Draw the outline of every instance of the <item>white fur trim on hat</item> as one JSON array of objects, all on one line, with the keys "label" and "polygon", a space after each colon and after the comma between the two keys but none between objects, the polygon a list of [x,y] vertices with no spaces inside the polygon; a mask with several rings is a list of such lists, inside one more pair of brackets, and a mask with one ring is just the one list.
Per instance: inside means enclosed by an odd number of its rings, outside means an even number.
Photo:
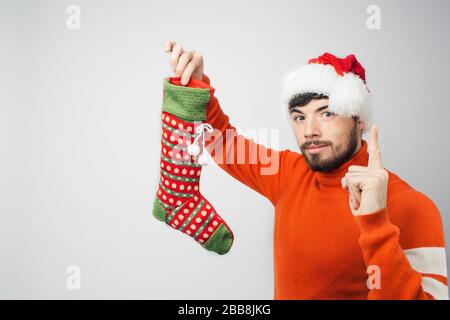
[{"label": "white fur trim on hat", "polygon": [[352,73],[346,73],[342,76],[338,75],[333,66],[315,63],[310,63],[299,67],[290,73],[285,77],[281,92],[281,102],[284,112],[287,113],[289,102],[295,95],[309,92],[327,95],[329,99],[329,110],[343,117],[359,116],[361,120],[365,122],[365,131],[370,128],[372,120],[372,97],[366,85],[360,77]]}]

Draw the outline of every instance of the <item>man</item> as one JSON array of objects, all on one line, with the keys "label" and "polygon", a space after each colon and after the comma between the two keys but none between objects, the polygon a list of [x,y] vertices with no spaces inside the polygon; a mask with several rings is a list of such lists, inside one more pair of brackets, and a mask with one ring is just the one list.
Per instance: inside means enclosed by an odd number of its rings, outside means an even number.
[{"label": "man", "polygon": [[[181,45],[171,41],[165,44],[175,76],[166,81],[163,107],[168,121],[170,113],[183,117],[187,111],[204,115],[203,120],[226,138],[220,139],[217,135],[206,144],[218,165],[236,179],[268,198],[275,207],[274,246],[274,299],[448,299],[447,277],[444,236],[440,214],[432,200],[383,167],[376,126],[370,127],[372,102],[365,80],[365,70],[352,54],[342,60],[327,53],[292,72],[286,77],[282,92],[282,102],[290,115],[290,119],[301,154],[290,150],[275,151],[238,134],[220,107],[209,79],[203,72],[203,58],[197,52],[185,52]],[[224,228],[206,235],[210,238],[208,249],[222,254],[231,248],[232,234],[224,221],[220,221]],[[279,164],[278,170],[266,175],[262,173],[267,163],[262,161],[262,154],[267,154]],[[161,209],[158,214],[175,228],[179,228],[175,210],[166,212]],[[366,141],[362,139],[362,133],[370,128],[370,151]],[[244,154],[245,159],[256,158],[254,162],[237,163],[236,158]],[[196,239],[202,244],[206,240],[196,233]],[[190,147],[189,154],[196,156],[199,152]],[[189,139],[188,146],[197,142]],[[166,162],[165,167],[175,162]],[[185,221],[182,230],[188,226]]]}]

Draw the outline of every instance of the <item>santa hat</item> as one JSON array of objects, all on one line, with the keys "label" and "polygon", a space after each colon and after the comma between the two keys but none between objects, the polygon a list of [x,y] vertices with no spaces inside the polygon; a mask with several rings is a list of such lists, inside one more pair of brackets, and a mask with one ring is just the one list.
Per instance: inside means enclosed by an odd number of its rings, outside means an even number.
[{"label": "santa hat", "polygon": [[329,99],[329,110],[341,116],[349,117],[354,116],[359,116],[362,121],[364,121],[366,131],[370,128],[372,117],[372,98],[365,80],[365,70],[353,54],[349,55],[343,59],[337,57],[329,53],[325,53],[317,58],[308,60],[308,64],[303,65],[286,75],[281,93],[281,101],[284,110],[288,111],[288,107],[290,100],[299,94],[308,93],[314,93],[326,95]]}]

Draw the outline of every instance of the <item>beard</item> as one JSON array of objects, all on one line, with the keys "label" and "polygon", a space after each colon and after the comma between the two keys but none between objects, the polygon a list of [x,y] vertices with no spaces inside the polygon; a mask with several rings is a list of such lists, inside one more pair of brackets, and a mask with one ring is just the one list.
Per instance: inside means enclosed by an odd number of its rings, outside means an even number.
[{"label": "beard", "polygon": [[[307,163],[309,167],[312,171],[325,172],[329,172],[334,170],[340,167],[344,163],[351,159],[355,152],[357,148],[358,139],[357,141],[356,123],[355,123],[347,138],[347,142],[344,146],[342,151],[341,148],[336,148],[332,142],[328,141],[322,141],[316,140],[305,143],[301,146],[301,150]],[[331,148],[332,155],[326,159],[321,159],[322,155],[320,154],[309,154],[304,150],[312,144],[318,145],[325,144]]]}]

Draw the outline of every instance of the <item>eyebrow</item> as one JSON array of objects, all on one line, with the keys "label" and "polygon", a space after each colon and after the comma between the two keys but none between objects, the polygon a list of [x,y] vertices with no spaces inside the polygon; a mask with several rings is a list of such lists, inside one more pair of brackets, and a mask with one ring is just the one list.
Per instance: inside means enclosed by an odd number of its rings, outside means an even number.
[{"label": "eyebrow", "polygon": [[[304,114],[303,112],[299,110],[294,107],[295,108],[290,109],[290,114],[294,113],[294,112],[302,114]],[[329,105],[324,105],[326,106],[323,106],[315,110],[316,113],[321,111],[329,107],[327,106]]]}]

